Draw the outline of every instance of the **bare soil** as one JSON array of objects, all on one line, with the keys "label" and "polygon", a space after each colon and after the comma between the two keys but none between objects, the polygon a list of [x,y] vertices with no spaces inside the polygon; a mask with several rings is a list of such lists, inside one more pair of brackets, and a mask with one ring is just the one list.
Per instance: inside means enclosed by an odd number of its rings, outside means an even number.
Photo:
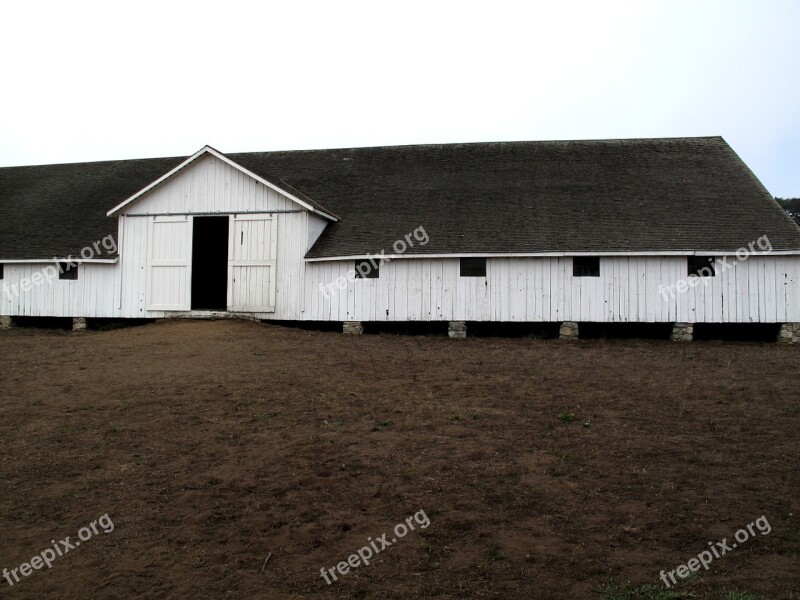
[{"label": "bare soil", "polygon": [[[800,518],[798,468],[800,417],[800,351],[777,344],[593,340],[572,343],[526,339],[466,339],[380,335],[351,336],[235,321],[181,321],[111,331],[78,333],[22,329],[0,332],[0,568],[13,569],[51,545],[108,512],[115,526],[110,534],[100,533],[12,586],[0,579],[6,598],[609,598],[628,581],[634,590],[647,583],[666,592],[658,572],[671,570],[764,515],[772,528],[717,559],[680,588],[676,597],[727,599],[733,589],[763,598],[800,598]],[[422,509],[430,520],[330,585],[319,575],[369,543]]]}]

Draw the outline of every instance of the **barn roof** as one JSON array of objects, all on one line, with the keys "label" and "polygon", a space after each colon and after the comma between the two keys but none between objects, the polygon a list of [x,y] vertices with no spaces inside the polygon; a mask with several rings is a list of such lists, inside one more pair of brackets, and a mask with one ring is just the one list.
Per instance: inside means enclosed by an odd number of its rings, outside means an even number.
[{"label": "barn roof", "polygon": [[2,168],[0,172],[0,259],[41,259],[79,255],[82,248],[117,232],[116,218],[105,216],[108,210],[182,162],[183,158],[161,158],[157,159],[113,161]]},{"label": "barn roof", "polygon": [[[456,144],[232,154],[225,156],[262,178],[284,184],[337,217],[307,255],[311,258],[363,255],[391,249],[395,241],[422,225],[430,238],[429,243],[406,251],[417,254],[481,254],[571,252],[734,251],[767,234],[775,250],[800,250],[800,231],[722,137],[698,138]],[[183,162],[186,157],[6,168],[0,169],[0,259],[30,259],[77,254],[82,247],[117,231],[115,221],[105,213]]]}]

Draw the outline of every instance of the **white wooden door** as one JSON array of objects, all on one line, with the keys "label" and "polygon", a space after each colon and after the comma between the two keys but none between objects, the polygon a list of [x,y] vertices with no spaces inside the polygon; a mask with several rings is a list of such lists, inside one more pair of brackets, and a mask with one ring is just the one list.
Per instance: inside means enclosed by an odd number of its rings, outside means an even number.
[{"label": "white wooden door", "polygon": [[191,256],[192,252],[191,216],[162,216],[150,218],[148,226],[148,250],[146,276],[146,310],[179,311],[190,310],[191,294]]},{"label": "white wooden door", "polygon": [[230,231],[228,290],[228,310],[240,312],[274,312],[276,293],[277,219],[275,215],[233,215]]}]

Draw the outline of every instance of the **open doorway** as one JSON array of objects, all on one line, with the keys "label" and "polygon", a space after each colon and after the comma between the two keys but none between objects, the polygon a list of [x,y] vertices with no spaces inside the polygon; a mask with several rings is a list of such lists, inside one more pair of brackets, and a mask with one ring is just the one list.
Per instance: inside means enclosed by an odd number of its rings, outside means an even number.
[{"label": "open doorway", "polygon": [[229,236],[229,217],[225,216],[215,217],[194,217],[193,224],[191,310],[227,310],[227,305],[228,244]]}]

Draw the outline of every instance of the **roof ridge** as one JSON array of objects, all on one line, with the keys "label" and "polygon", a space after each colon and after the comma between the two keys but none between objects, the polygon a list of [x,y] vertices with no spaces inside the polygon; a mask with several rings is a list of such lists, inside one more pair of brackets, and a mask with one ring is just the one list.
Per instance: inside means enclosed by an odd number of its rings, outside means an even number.
[{"label": "roof ridge", "polygon": [[697,141],[704,140],[716,140],[725,141],[722,135],[714,135],[712,136],[684,136],[662,137],[624,138],[593,138],[546,140],[501,140],[478,142],[451,142],[420,144],[399,144],[391,145],[313,148],[282,150],[254,151],[226,153],[228,155],[252,155],[299,153],[313,153],[330,151],[391,150],[417,148],[432,148],[482,146],[547,144],[626,143],[663,142]]},{"label": "roof ridge", "polygon": [[7,169],[16,169],[48,167],[53,166],[65,167],[70,166],[99,165],[106,165],[114,163],[127,163],[153,161],[157,161],[184,160],[192,155],[187,156],[153,157],[141,158],[119,159],[113,159],[94,161],[66,162],[45,163],[33,164],[14,165],[0,166],[0,171]]},{"label": "roof ridge", "polygon": [[[218,152],[227,156],[252,156],[270,154],[336,152],[368,150],[386,150],[405,149],[475,147],[481,146],[518,145],[581,144],[595,143],[600,144],[622,144],[711,140],[725,140],[720,136],[677,136],[673,137],[605,138],[564,139],[554,140],[501,140],[478,142],[450,142],[423,144],[402,144],[388,145],[292,149],[239,152],[222,152],[214,148]],[[12,165],[2,166],[0,170],[19,168],[57,166],[78,166],[94,164],[129,163],[137,161],[176,160],[184,160],[193,154],[189,154],[181,156],[157,156],[133,158],[123,158],[92,161],[64,162]],[[202,147],[213,147],[206,145]]]}]

